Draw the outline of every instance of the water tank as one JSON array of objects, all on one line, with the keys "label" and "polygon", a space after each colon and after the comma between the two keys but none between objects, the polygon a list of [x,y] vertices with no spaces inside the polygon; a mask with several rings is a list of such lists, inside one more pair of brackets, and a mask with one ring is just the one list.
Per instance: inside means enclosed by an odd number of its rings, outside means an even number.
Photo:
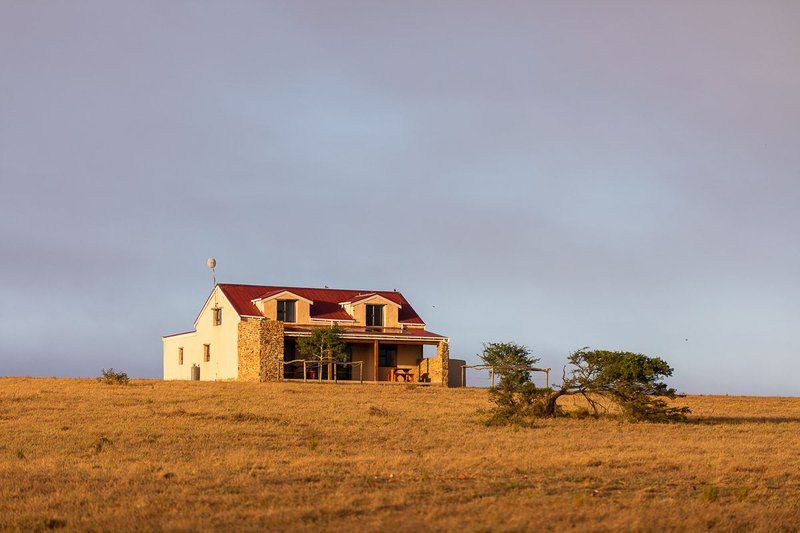
[{"label": "water tank", "polygon": [[462,367],[466,364],[466,360],[454,359],[449,359],[448,372],[448,386],[452,388],[458,387],[462,387]]}]

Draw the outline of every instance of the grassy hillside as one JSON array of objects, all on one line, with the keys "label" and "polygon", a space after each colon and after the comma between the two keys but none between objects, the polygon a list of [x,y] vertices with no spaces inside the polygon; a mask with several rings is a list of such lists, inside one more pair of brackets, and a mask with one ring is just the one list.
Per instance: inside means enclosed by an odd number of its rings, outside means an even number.
[{"label": "grassy hillside", "polygon": [[653,530],[668,529],[796,529],[800,521],[800,399],[733,397],[690,397],[684,400],[694,411],[692,423],[675,425],[635,424],[588,420],[543,421],[533,429],[483,427],[479,411],[487,409],[486,391],[409,388],[405,386],[134,382],[129,386],[111,386],[88,380],[0,378],[0,528],[153,529],[358,529],[515,530],[532,527]]}]

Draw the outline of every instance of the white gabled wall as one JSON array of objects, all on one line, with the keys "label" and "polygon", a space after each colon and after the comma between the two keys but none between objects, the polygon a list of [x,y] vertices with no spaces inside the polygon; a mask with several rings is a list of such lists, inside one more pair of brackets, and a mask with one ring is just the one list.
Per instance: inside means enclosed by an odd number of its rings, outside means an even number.
[{"label": "white gabled wall", "polygon": [[[195,323],[196,331],[188,334],[163,338],[163,368],[165,380],[191,380],[191,367],[196,364],[200,366],[200,377],[203,381],[234,379],[238,378],[238,351],[237,347],[238,325],[241,319],[229,301],[219,287],[215,287],[200,313]],[[222,311],[222,324],[218,326],[213,325],[213,307],[220,307]],[[211,345],[211,362],[204,362],[203,344]],[[184,365],[179,364],[178,347],[184,347]]]}]

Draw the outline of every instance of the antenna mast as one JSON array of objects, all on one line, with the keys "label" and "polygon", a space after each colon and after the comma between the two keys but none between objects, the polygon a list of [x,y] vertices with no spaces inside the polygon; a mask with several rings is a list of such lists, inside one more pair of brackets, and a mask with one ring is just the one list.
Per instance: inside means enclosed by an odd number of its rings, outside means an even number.
[{"label": "antenna mast", "polygon": [[212,257],[208,259],[207,264],[211,271],[213,284],[212,289],[216,287],[217,283],[215,273],[216,262],[215,258]]}]

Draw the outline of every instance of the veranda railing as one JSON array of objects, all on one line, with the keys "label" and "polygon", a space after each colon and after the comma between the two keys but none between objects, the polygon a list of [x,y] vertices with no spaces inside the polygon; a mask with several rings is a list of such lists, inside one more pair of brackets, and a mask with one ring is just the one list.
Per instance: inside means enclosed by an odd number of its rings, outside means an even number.
[{"label": "veranda railing", "polygon": [[[331,359],[316,360],[301,359],[297,359],[289,361],[278,361],[278,376],[280,381],[300,381],[293,378],[285,378],[285,368],[287,364],[303,363],[303,377],[302,381],[308,382],[308,365],[316,366],[318,370],[317,375],[317,380],[322,382],[322,370],[324,365],[332,365],[333,381],[338,383],[337,366],[359,366],[359,382],[363,384],[363,361],[350,362],[338,361]],[[330,373],[327,380],[330,381]]]}]

